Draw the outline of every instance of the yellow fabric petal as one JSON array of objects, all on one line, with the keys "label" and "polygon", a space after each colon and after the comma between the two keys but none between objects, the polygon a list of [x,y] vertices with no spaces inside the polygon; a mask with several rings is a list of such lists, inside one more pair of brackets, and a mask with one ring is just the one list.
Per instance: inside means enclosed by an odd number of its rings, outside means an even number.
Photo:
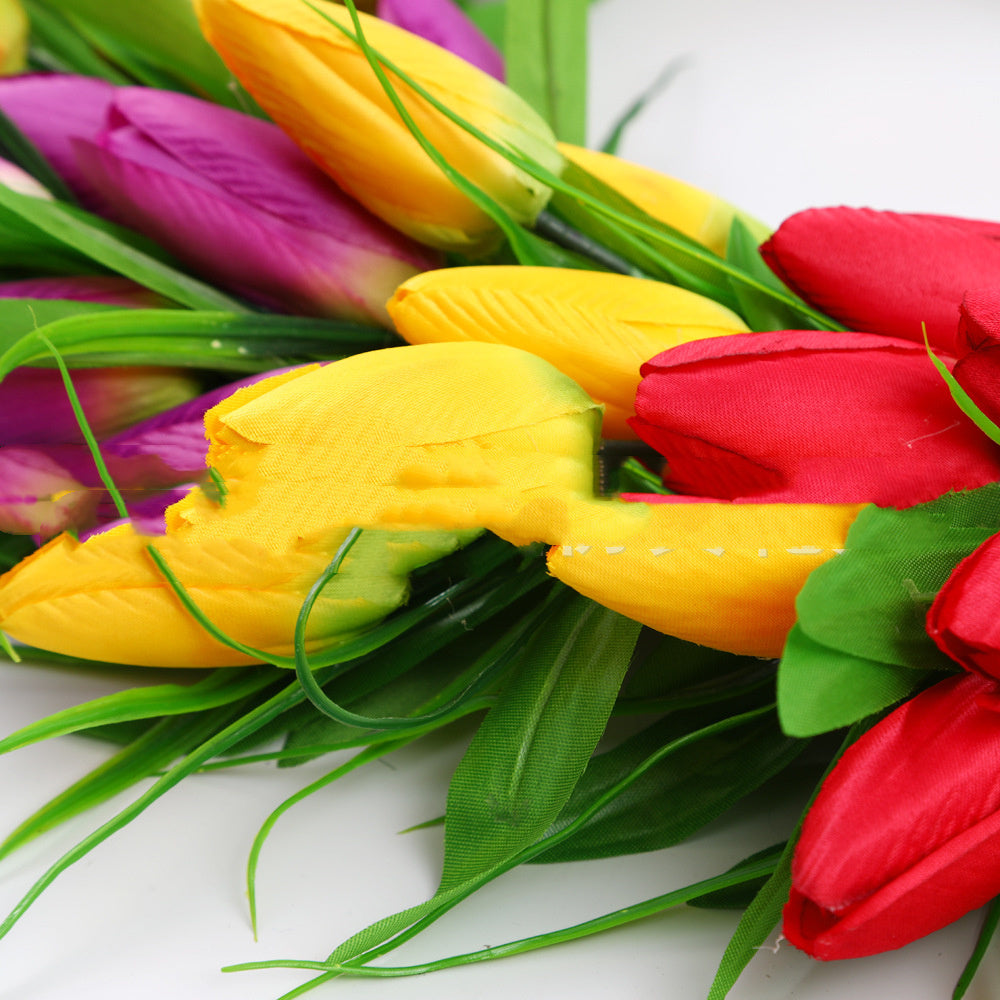
[{"label": "yellow fabric petal", "polygon": [[[450,250],[477,251],[495,243],[499,237],[493,222],[452,185],[421,149],[398,116],[357,45],[300,0],[195,0],[195,8],[206,36],[229,67],[266,111],[339,185],[390,224],[424,243]],[[494,137],[558,173],[563,163],[549,127],[524,101],[492,77],[431,43],[382,21],[362,15],[363,28],[370,45],[459,115]],[[455,169],[495,198],[519,221],[530,223],[548,200],[549,190],[509,164],[394,80],[397,90],[421,130]],[[353,32],[349,15],[342,6],[317,1],[327,15]]]},{"label": "yellow fabric petal", "polygon": [[625,421],[632,415],[640,365],[664,350],[692,340],[748,331],[748,327],[736,314],[712,300],[669,284],[614,274],[565,269],[517,266],[485,266],[442,269],[418,275],[401,285],[387,306],[398,331],[410,344],[467,340],[506,344],[538,354],[578,383],[596,400],[607,404],[602,435],[612,438],[635,438]]},{"label": "yellow fabric petal", "polygon": [[561,143],[558,147],[565,157],[619,192],[648,214],[669,225],[707,247],[720,256],[725,256],[730,228],[734,217],[738,217],[761,243],[770,235],[769,227],[720,198],[693,185],[609,154]]},{"label": "yellow fabric petal", "polygon": [[736,653],[777,658],[795,618],[795,598],[813,569],[843,550],[847,531],[863,505],[730,504],[693,502],[644,504],[609,501],[576,507],[571,528],[550,551],[548,563],[551,573],[588,597],[660,631],[693,642]]},{"label": "yellow fabric petal", "polygon": [[[206,423],[210,436],[210,460],[227,486],[223,504],[197,488],[167,512],[167,536],[153,541],[193,598],[217,627],[239,641],[278,655],[290,655],[295,618],[307,592],[352,526],[366,528],[336,577],[327,585],[311,619],[308,638],[313,648],[335,644],[378,621],[406,599],[408,573],[467,542],[488,520],[517,540],[561,521],[566,500],[593,488],[593,451],[600,410],[581,389],[539,358],[511,348],[481,344],[439,344],[371,352],[325,366],[298,370],[246,387],[209,412]],[[76,656],[149,665],[215,666],[246,661],[219,644],[190,619],[151,562],[143,539],[126,526],[79,543],[64,535],[0,578],[0,626],[16,639]]]},{"label": "yellow fabric petal", "polygon": [[[330,560],[333,537],[324,538],[322,545],[303,542],[287,552],[273,553],[250,539],[211,539],[194,546],[172,537],[149,539],[123,526],[80,543],[64,534],[7,573],[0,588],[0,617],[5,631],[24,643],[79,657],[148,666],[227,666],[254,662],[215,640],[187,613],[145,549],[152,542],[209,620],[232,639],[279,656],[293,656],[292,632],[305,595]],[[420,535],[377,531],[363,534],[317,602],[309,622],[307,648],[313,650],[344,641],[377,622],[406,599],[408,572],[455,549],[462,539],[453,532],[425,532]]]}]

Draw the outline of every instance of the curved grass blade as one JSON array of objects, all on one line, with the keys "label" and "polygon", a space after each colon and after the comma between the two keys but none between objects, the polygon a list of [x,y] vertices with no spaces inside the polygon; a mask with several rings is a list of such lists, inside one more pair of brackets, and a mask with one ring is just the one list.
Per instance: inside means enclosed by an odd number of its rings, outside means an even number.
[{"label": "curved grass blade", "polygon": [[268,969],[278,967],[320,971],[354,977],[388,978],[423,974],[475,963],[507,957],[589,936],[649,917],[684,904],[697,904],[700,899],[758,882],[773,873],[781,848],[775,848],[748,858],[727,871],[715,876],[566,928],[509,942],[473,952],[410,966],[372,966],[299,961],[270,961],[246,963],[226,967],[221,971],[232,972]]},{"label": "curved grass blade", "polygon": [[251,924],[255,941],[258,935],[258,916],[256,886],[256,875],[260,854],[267,837],[280,818],[294,806],[363,765],[404,747],[418,738],[415,734],[404,737],[396,737],[379,745],[367,747],[348,761],[312,782],[286,799],[268,815],[255,837],[249,853],[247,865],[247,891]]},{"label": "curved grass blade", "polygon": [[[502,874],[532,859],[571,836],[589,817],[589,812],[558,832],[545,836],[515,855],[461,883],[439,892],[425,902],[377,921],[341,944],[319,968],[332,970],[285,995],[289,1000],[344,972],[343,966],[361,967],[389,952],[417,935],[474,892]],[[757,709],[712,725],[696,733],[685,736],[659,749],[646,763],[650,767],[663,758],[694,741],[741,724],[748,719],[758,716],[768,709]],[[609,791],[592,807],[592,812],[599,810],[627,786],[617,786]],[[285,967],[288,963],[275,959],[268,967]]]},{"label": "curved grass blade", "polygon": [[0,753],[7,753],[39,741],[83,731],[90,728],[128,721],[205,711],[242,700],[275,682],[274,672],[251,667],[236,671],[218,670],[193,685],[170,684],[134,688],[98,698],[52,714],[0,739]]},{"label": "curved grass blade", "polygon": [[0,844],[0,859],[44,832],[132,787],[138,782],[159,772],[182,755],[191,751],[232,719],[239,707],[225,706],[212,712],[164,719],[43,806],[15,828]]},{"label": "curved grass blade", "polygon": [[[521,646],[526,636],[530,635],[549,610],[549,600],[544,601],[533,611],[527,614],[501,638],[497,648],[489,650],[482,660],[482,665],[465,689],[459,693],[448,703],[425,715],[409,717],[371,717],[358,714],[333,701],[324,691],[317,681],[305,649],[305,633],[310,612],[322,589],[337,572],[343,559],[360,534],[360,529],[354,528],[335,555],[333,560],[311,589],[304,602],[297,621],[295,633],[295,662],[296,676],[310,700],[321,712],[343,725],[372,730],[408,730],[414,726],[437,722],[460,708],[464,700],[475,696],[491,684],[496,676],[521,652]],[[526,576],[528,583],[534,585],[530,577]],[[473,624],[466,621],[466,628]]]}]

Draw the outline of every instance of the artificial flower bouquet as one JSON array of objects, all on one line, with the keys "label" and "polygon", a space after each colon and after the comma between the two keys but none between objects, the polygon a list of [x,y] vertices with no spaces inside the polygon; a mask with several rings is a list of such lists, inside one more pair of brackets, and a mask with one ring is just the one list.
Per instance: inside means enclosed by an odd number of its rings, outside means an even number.
[{"label": "artificial flower bouquet", "polygon": [[[849,959],[895,949],[951,923],[1000,894],[996,719],[1000,655],[995,593],[1000,564],[1000,223],[844,208],[803,210],[774,231],[710,194],[582,145],[579,34],[587,4],[565,5],[564,49],[533,86],[532,3],[511,0],[465,11],[450,0],[379,2],[373,16],[322,0],[154,0],[140,19],[108,0],[29,0],[9,6],[7,78],[1,80],[0,371],[0,619],[8,655],[71,668],[99,664],[192,669],[171,685],[133,687],[47,717],[0,739],[3,752],[74,732],[115,743],[108,760],[9,833],[1,855],[141,782],[146,790],[53,865],[0,924],[4,936],[57,876],[198,770],[273,759],[283,768],[353,748],[358,752],[276,810],[253,846],[249,891],[265,835],[295,800],[423,737],[475,720],[475,734],[432,816],[444,813],[444,869],[433,897],[366,927],[321,959],[289,962],[312,976],[294,994],[338,976],[399,975],[492,959],[579,937],[684,904],[744,910],[709,995],[721,999],[774,928],[816,959]],[[484,885],[520,864],[603,858],[679,845],[743,801],[765,801],[792,772],[815,786],[799,822],[780,843],[723,872],[572,928],[411,967],[386,967],[386,956]],[[504,60],[482,31],[501,13],[525,50]],[[966,989],[1000,916],[993,905],[956,995]],[[643,723],[610,740],[609,721],[632,714]]]}]

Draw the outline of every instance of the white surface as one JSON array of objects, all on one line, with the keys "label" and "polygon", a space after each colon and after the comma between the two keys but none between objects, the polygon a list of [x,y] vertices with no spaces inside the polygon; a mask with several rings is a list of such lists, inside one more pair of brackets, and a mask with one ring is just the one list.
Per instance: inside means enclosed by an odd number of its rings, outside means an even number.
[{"label": "white surface", "polygon": [[[600,0],[593,12],[593,138],[600,139],[617,113],[676,55],[689,55],[690,65],[629,132],[622,154],[712,189],[773,224],[800,207],[836,203],[1000,217],[1000,131],[993,120],[995,95],[1000,92],[1000,7],[987,0],[909,3],[704,0],[696,5],[647,0]],[[264,766],[192,778],[58,880],[0,946],[0,1000],[269,1000],[304,978],[286,971],[221,975],[222,964],[278,957],[319,958],[365,923],[429,896],[439,871],[440,833],[434,829],[399,837],[397,831],[439,814],[458,746],[434,741],[362,770],[299,807],[278,824],[262,855],[259,879],[261,940],[251,940],[242,881],[246,852],[260,822],[281,799],[325,771],[327,762],[285,772]],[[736,918],[733,914],[684,910],[569,946],[416,979],[336,982],[311,995],[356,1000],[607,998],[694,1000],[704,995]],[[720,824],[681,849],[603,863],[518,870],[466,903],[392,959],[411,962],[461,952],[571,923],[711,874],[784,835],[783,817],[748,816],[738,830]],[[732,995],[734,1000],[902,997],[929,1000],[947,996],[976,934],[976,915],[900,953],[822,967],[785,946],[762,952]],[[6,829],[103,758],[104,748],[81,738],[66,738],[0,758],[0,825]],[[0,733],[115,687],[108,680],[43,669],[1,667]],[[6,910],[49,863],[114,811],[108,806],[42,838],[0,865],[0,908]],[[997,996],[1000,975],[993,957],[969,1000]]]}]

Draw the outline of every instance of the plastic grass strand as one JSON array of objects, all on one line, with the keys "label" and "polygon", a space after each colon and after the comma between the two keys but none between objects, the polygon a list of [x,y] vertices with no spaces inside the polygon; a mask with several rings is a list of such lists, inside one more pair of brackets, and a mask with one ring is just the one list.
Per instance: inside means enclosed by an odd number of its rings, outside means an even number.
[{"label": "plastic grass strand", "polygon": [[357,754],[353,758],[312,782],[287,798],[268,815],[255,837],[249,853],[247,865],[247,892],[250,918],[254,939],[258,937],[258,916],[256,886],[256,875],[260,854],[267,838],[279,819],[295,805],[360,767],[407,745],[417,739],[417,734],[404,737],[397,737],[378,746],[371,746]]},{"label": "plastic grass strand", "polygon": [[459,709],[463,701],[480,692],[493,677],[517,656],[525,639],[537,626],[548,610],[558,589],[554,590],[537,608],[524,616],[498,643],[499,648],[492,651],[484,657],[485,663],[466,688],[445,705],[430,713],[421,716],[376,718],[357,714],[334,702],[323,690],[315,678],[313,669],[305,649],[305,633],[310,613],[322,589],[336,573],[347,551],[360,534],[360,529],[352,529],[352,533],[343,544],[331,563],[309,591],[300,611],[295,628],[295,668],[297,677],[309,699],[321,712],[345,725],[359,728],[381,730],[402,730],[439,721]]},{"label": "plastic grass strand", "polygon": [[36,333],[37,337],[53,356],[61,376],[66,393],[76,420],[95,465],[102,483],[112,499],[119,517],[128,519],[129,513],[121,494],[111,476],[76,391],[67,367],[60,353],[49,339],[41,333]]},{"label": "plastic grass strand", "polygon": [[[361,966],[389,952],[417,935],[474,892],[500,875],[528,861],[571,836],[592,817],[626,789],[631,782],[666,756],[696,741],[719,733],[773,710],[774,706],[770,705],[719,722],[666,744],[645,760],[628,776],[613,786],[570,824],[556,832],[541,838],[534,844],[477,876],[432,899],[372,925],[341,944],[328,959],[330,966]],[[298,996],[341,972],[330,972],[298,988],[294,995]],[[372,936],[383,935],[377,943],[372,941]],[[282,965],[279,960],[273,967]]]},{"label": "plastic grass strand", "polygon": [[204,711],[237,701],[261,690],[276,679],[273,673],[262,673],[258,667],[214,672],[191,685],[169,684],[132,688],[83,703],[49,715],[14,732],[0,740],[0,754],[10,752],[30,744],[112,723]]},{"label": "plastic grass strand", "polygon": [[932,351],[929,342],[926,328],[926,324],[922,324],[923,337],[928,356],[942,378],[946,383],[956,404],[976,425],[988,437],[995,443],[1000,444],[1000,428],[979,408],[944,364]]},{"label": "plastic grass strand", "polygon": [[776,856],[770,856],[742,865],[727,872],[610,912],[599,917],[557,930],[520,939],[472,952],[410,966],[362,966],[347,964],[333,966],[320,962],[301,961],[245,963],[222,968],[224,972],[260,970],[278,967],[338,973],[345,976],[379,978],[412,976],[511,956],[586,937],[646,918],[687,903],[704,895],[769,876],[775,868]]}]

